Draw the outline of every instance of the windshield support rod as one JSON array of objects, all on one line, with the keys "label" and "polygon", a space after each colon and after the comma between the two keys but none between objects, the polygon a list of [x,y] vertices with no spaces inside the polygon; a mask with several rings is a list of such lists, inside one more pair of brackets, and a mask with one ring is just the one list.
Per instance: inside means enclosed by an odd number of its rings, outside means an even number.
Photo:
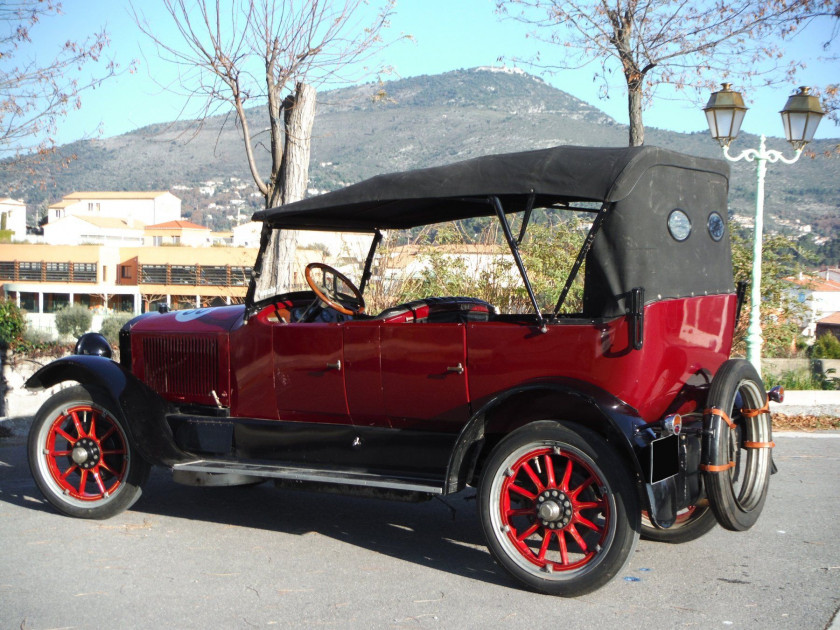
[{"label": "windshield support rod", "polygon": [[514,239],[502,205],[500,200],[496,195],[491,198],[496,214],[500,221],[505,238],[509,246],[517,267],[523,280],[526,290],[536,314],[538,323],[541,331],[546,331],[545,322],[540,309],[519,252],[517,244]]},{"label": "windshield support rod", "polygon": [[377,228],[375,232],[373,240],[366,259],[364,268],[359,288],[359,292],[363,294],[367,283],[370,278],[372,273],[371,269],[375,253],[383,237],[381,231]]},{"label": "windshield support rod", "polygon": [[272,230],[264,221],[260,235],[260,244],[258,254],[253,268],[252,269],[248,288],[246,293],[245,302],[244,322],[247,324],[248,320],[255,310],[255,301],[256,285],[257,279],[261,276],[265,252],[269,244]]},{"label": "windshield support rod", "polygon": [[520,246],[524,238],[531,216],[535,200],[535,194],[531,193],[528,198],[519,235],[519,236],[516,242],[517,246]]},{"label": "windshield support rod", "polygon": [[566,282],[557,302],[549,322],[556,321],[558,314],[579,271],[605,218],[606,213],[610,206],[607,202],[604,202],[601,207],[591,225],[586,238],[580,250],[573,266],[567,278]]}]

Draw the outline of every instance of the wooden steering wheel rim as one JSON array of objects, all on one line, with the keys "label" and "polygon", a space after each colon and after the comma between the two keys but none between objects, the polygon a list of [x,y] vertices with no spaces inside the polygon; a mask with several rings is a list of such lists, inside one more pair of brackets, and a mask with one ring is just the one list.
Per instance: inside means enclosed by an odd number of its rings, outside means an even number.
[{"label": "wooden steering wheel rim", "polygon": [[[334,268],[324,263],[316,262],[308,264],[305,269],[305,277],[308,284],[318,298],[340,313],[348,315],[356,315],[365,312],[365,304],[364,299],[360,291],[352,281]],[[312,277],[312,269],[321,269],[329,272],[333,274],[350,288],[360,303],[359,308],[355,310],[349,309],[327,296],[321,289]]]}]

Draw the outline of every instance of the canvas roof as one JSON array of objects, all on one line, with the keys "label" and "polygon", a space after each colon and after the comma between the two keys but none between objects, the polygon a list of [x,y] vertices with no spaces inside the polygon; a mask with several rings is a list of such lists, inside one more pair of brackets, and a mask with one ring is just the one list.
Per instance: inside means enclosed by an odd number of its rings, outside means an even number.
[{"label": "canvas roof", "polygon": [[252,220],[266,222],[273,227],[324,230],[349,230],[398,229],[472,217],[492,215],[495,209],[485,202],[490,195],[500,197],[507,212],[523,209],[529,195],[535,194],[537,206],[566,201],[619,201],[627,196],[647,170],[657,165],[674,166],[720,174],[728,181],[729,169],[724,161],[689,156],[652,146],[613,148],[563,146],[546,149],[481,157],[448,165],[382,175],[336,191],[255,213]]}]

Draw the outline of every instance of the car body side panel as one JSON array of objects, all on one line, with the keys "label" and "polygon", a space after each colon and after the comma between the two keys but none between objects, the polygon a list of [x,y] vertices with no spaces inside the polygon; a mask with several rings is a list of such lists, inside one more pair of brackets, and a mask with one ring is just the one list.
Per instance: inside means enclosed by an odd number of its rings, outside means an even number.
[{"label": "car body side panel", "polygon": [[380,334],[382,322],[371,320],[361,320],[343,324],[344,337],[345,381],[348,405],[353,423],[359,426],[378,427],[390,427],[391,423],[385,410],[382,386]]},{"label": "car body side panel", "polygon": [[273,326],[252,317],[248,324],[231,332],[230,350],[231,356],[231,415],[236,416],[267,419],[279,419],[276,397],[273,394],[275,386],[274,358],[272,340]]},{"label": "car body side panel", "polygon": [[[648,422],[659,420],[686,384],[702,370],[714,373],[729,356],[736,303],[735,295],[716,295],[672,300],[654,303],[645,307],[644,344],[642,350],[633,350],[629,343],[627,319],[623,317],[596,323],[568,321],[549,327],[545,334],[533,327],[506,322],[474,323],[467,326],[468,365],[470,397],[477,408],[498,394],[531,380],[548,377],[567,377],[586,381],[630,405]],[[693,406],[689,400],[682,412],[694,411]]]}]

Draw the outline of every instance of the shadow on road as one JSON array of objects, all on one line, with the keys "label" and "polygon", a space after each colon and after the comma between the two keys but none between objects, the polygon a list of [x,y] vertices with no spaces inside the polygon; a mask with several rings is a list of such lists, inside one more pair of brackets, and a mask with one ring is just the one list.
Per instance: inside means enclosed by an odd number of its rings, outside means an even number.
[{"label": "shadow on road", "polygon": [[[131,510],[136,513],[260,529],[294,535],[315,533],[395,558],[454,574],[501,585],[514,586],[493,561],[485,547],[476,509],[474,490],[467,490],[455,496],[418,503],[407,503],[274,488],[270,482],[250,487],[211,488],[182,486],[173,482],[168,471],[155,468],[141,498]],[[1,451],[13,462],[0,472],[0,502],[43,512],[55,512],[43,500],[28,472],[24,443]]]},{"label": "shadow on road", "polygon": [[455,496],[418,503],[410,503],[274,488],[270,482],[251,487],[205,488],[182,486],[173,482],[166,471],[156,470],[143,497],[132,509],[136,512],[281,532],[294,535],[315,533],[406,561],[486,582],[513,586],[487,553],[478,519],[474,490],[467,490]]}]

